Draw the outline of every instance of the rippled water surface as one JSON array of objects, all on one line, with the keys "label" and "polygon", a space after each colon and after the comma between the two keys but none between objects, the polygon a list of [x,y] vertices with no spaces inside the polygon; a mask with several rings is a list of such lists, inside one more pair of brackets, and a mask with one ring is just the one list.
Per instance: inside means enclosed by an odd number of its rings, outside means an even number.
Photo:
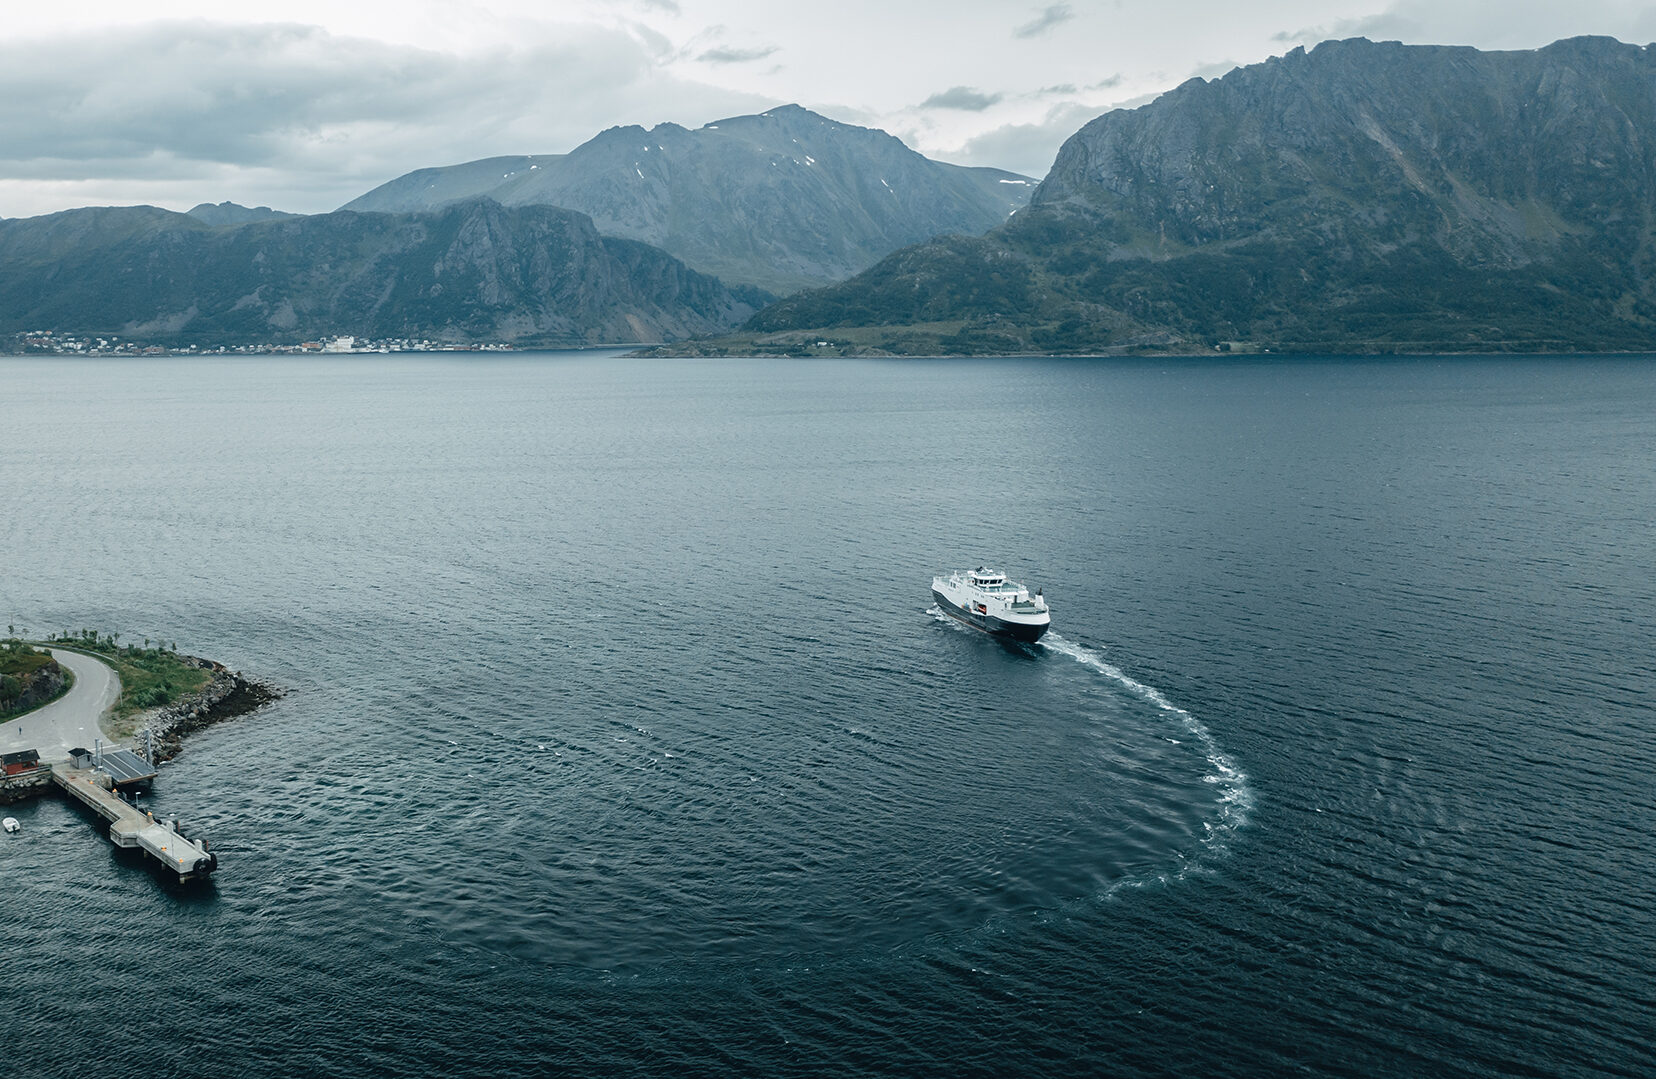
[{"label": "rippled water surface", "polygon": [[[1656,629],[1656,360],[648,362],[587,354],[116,361],[0,360],[0,616],[33,632],[91,626],[168,639],[291,689],[276,707],[196,736],[159,779],[153,803],[213,840],[223,868],[210,889],[180,894],[114,853],[87,816],[53,799],[13,808],[25,831],[0,841],[0,973],[19,1074],[319,1076],[612,1074],[1649,1075],[1656,1016]],[[1002,645],[928,611],[930,576],[990,560],[1048,592],[1057,629],[1034,647]]]}]

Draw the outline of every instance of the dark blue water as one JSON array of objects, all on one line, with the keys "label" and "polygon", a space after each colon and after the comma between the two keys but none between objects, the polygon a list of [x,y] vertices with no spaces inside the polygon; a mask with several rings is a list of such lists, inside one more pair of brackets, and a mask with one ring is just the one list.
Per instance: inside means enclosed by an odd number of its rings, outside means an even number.
[{"label": "dark blue water", "polygon": [[[278,706],[195,737],[159,780],[154,803],[212,839],[223,866],[210,890],[181,895],[114,853],[84,814],[52,799],[17,808],[25,832],[0,843],[0,965],[8,1075],[609,1075],[1650,1075],[1656,1014],[1656,360],[655,362],[580,354],[497,357],[0,362],[0,620],[35,632],[93,626],[170,640],[291,688]],[[1047,592],[1056,630],[1038,647],[1003,646],[928,612],[930,576],[990,560]]]}]

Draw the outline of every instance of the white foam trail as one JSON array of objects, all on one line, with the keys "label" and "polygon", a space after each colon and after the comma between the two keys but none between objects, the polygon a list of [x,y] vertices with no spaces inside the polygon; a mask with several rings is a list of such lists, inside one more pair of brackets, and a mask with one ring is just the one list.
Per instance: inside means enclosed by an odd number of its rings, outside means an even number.
[{"label": "white foam trail", "polygon": [[[1059,633],[1049,631],[1037,645],[1070,657],[1112,680],[1177,720],[1199,745],[1210,768],[1203,780],[1219,788],[1217,821],[1205,823],[1204,847],[1215,856],[1226,852],[1229,836],[1245,826],[1254,805],[1254,797],[1246,774],[1223,750],[1207,727],[1187,711],[1173,704],[1158,690],[1136,680],[1092,650],[1063,638]],[[979,632],[946,615],[935,603],[926,612],[947,625],[965,632]],[[1111,887],[1137,886],[1150,882],[1145,880],[1124,880]],[[1174,876],[1181,877],[1195,866],[1187,864]]]},{"label": "white foam trail", "polygon": [[1070,657],[1109,678],[1176,719],[1199,744],[1211,769],[1203,780],[1220,788],[1218,822],[1208,824],[1204,844],[1214,853],[1224,853],[1229,835],[1246,825],[1254,801],[1247,776],[1222,749],[1206,726],[1187,711],[1170,702],[1159,690],[1138,681],[1105,660],[1095,652],[1050,631],[1041,642],[1043,647]]}]

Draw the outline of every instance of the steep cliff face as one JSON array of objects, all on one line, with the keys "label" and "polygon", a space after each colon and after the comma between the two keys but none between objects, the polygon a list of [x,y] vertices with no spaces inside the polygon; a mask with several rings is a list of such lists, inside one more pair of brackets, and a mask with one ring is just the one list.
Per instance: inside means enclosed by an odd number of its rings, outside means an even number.
[{"label": "steep cliff face", "polygon": [[964,168],[931,161],[884,132],[834,122],[798,106],[786,106],[758,115],[727,119],[693,130],[674,124],[609,129],[566,155],[495,159],[408,174],[354,200],[345,209],[404,211],[429,209],[457,198],[487,196],[509,206],[552,205],[590,215],[601,233],[657,245],[705,273],[780,293],[843,279],[896,249],[946,233],[982,234],[1027,202],[1034,181],[1001,170]]},{"label": "steep cliff face", "polygon": [[66,675],[64,670],[49,653],[27,646],[16,640],[0,641],[0,716],[9,716],[29,711],[50,701],[63,693],[66,687]]},{"label": "steep cliff face", "polygon": [[[1067,141],[1027,209],[975,246],[922,246],[840,287],[779,305],[756,319],[755,329],[844,325],[832,312],[870,308],[869,294],[904,297],[882,315],[891,324],[921,312],[932,321],[955,319],[960,351],[1018,349],[1085,351],[1146,347],[1196,350],[1231,342],[1256,347],[1356,350],[1650,348],[1656,339],[1656,51],[1601,38],[1579,38],[1525,53],[1351,41],[1327,42],[1210,81],[1192,80],[1144,107],[1101,115]],[[956,303],[960,275],[1018,283]]]},{"label": "steep cliff face", "polygon": [[1115,218],[1154,244],[1192,247],[1301,231],[1373,252],[1408,243],[1435,244],[1462,263],[1512,267],[1543,256],[1563,239],[1612,219],[1640,226],[1656,176],[1656,53],[1607,39],[1582,38],[1532,52],[1483,53],[1473,49],[1334,41],[1234,72],[1212,84],[1193,79],[1142,110],[1112,112],[1093,121],[1068,140],[1032,202],[1043,207],[1073,202]]},{"label": "steep cliff face", "polygon": [[581,214],[544,206],[510,208],[482,199],[427,214],[337,213],[256,221],[236,227],[209,227],[193,217],[144,208],[0,222],[0,331],[45,327],[175,342],[298,341],[331,334],[440,340],[575,344],[666,340],[728,328],[753,313],[763,296],[737,293],[652,247],[602,237]]}]

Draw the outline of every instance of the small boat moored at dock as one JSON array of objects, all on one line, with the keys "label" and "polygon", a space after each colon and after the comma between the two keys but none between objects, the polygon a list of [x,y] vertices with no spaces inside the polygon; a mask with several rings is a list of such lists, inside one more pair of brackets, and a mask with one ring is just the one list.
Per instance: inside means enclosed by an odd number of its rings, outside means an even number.
[{"label": "small boat moored at dock", "polygon": [[957,572],[933,579],[932,591],[940,609],[947,615],[990,634],[1028,643],[1036,642],[1050,628],[1050,612],[1040,589],[1032,595],[1023,585],[1008,580],[1003,573],[980,567],[975,570]]}]

